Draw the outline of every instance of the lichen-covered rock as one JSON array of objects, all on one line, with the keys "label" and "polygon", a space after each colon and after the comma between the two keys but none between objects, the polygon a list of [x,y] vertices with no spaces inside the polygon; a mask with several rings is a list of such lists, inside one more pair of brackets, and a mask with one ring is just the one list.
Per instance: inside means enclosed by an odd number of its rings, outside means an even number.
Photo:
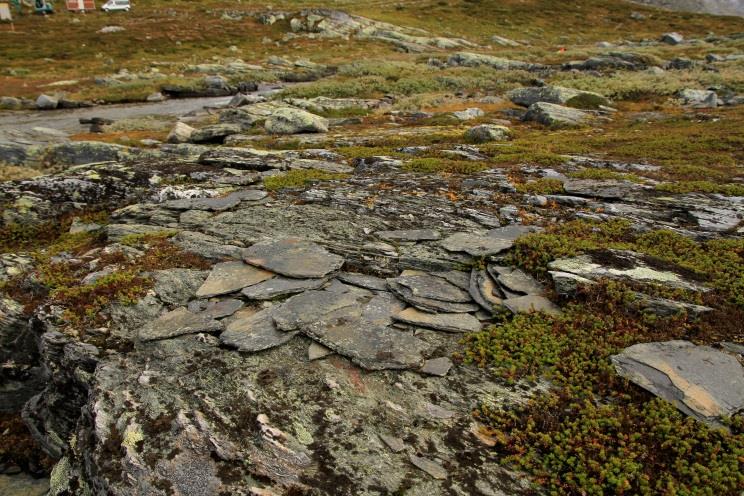
[{"label": "lichen-covered rock", "polygon": [[266,119],[265,126],[266,131],[271,134],[288,134],[311,133],[324,133],[328,131],[328,121],[324,118],[303,110],[288,108],[280,108],[275,111]]},{"label": "lichen-covered rock", "polygon": [[550,127],[576,127],[591,123],[592,115],[581,110],[554,104],[542,102],[538,102],[530,106],[527,112],[524,116],[524,121],[534,121]]},{"label": "lichen-covered rock", "polygon": [[464,135],[468,141],[476,143],[482,143],[496,141],[505,141],[511,138],[512,133],[508,127],[504,126],[488,124],[483,124],[471,128],[466,131]]},{"label": "lichen-covered rock", "polygon": [[611,103],[609,99],[597,93],[579,90],[558,86],[544,86],[540,87],[533,87],[521,88],[510,91],[507,96],[512,102],[520,106],[529,107],[536,103],[542,102],[563,105],[570,104],[572,100],[577,102],[586,101],[592,101],[595,105],[602,105],[609,106]]}]

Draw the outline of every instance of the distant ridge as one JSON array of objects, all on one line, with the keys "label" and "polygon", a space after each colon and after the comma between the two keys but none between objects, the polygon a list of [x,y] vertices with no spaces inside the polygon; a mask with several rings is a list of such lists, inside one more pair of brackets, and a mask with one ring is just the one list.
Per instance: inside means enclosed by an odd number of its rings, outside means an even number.
[{"label": "distant ridge", "polygon": [[744,0],[634,0],[634,2],[668,9],[672,10],[714,14],[744,16]]}]

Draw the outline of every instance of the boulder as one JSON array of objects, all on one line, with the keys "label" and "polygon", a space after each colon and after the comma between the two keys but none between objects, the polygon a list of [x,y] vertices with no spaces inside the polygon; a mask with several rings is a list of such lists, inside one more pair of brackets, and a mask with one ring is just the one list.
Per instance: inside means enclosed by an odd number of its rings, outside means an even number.
[{"label": "boulder", "polygon": [[182,122],[177,122],[173,128],[170,132],[167,137],[167,142],[175,144],[184,143],[190,142],[192,134],[195,130],[194,128]]},{"label": "boulder", "polygon": [[328,131],[329,121],[324,118],[303,110],[290,108],[280,108],[274,112],[266,119],[265,126],[266,131],[271,134],[288,134],[311,133],[323,133]]},{"label": "boulder", "polygon": [[504,126],[489,124],[483,124],[471,128],[466,131],[464,136],[468,141],[476,143],[482,143],[496,141],[507,141],[511,136],[511,132],[509,128]]},{"label": "boulder", "polygon": [[659,397],[671,402],[682,412],[697,419],[713,425],[720,425],[721,420],[744,409],[744,368],[734,356],[707,346],[698,346],[686,341],[669,341],[638,344],[629,347],[611,358],[618,373]]},{"label": "boulder", "polygon": [[667,44],[672,45],[678,45],[684,41],[684,37],[680,34],[676,32],[669,32],[671,33],[666,33],[661,37],[660,41]]},{"label": "boulder", "polygon": [[718,104],[718,97],[715,91],[707,90],[686,89],[679,91],[678,95],[684,105],[689,105],[698,108],[715,108]]},{"label": "boulder", "polygon": [[207,126],[203,128],[194,130],[191,134],[190,139],[191,143],[223,143],[225,137],[236,134],[239,134],[242,130],[241,125],[231,124],[214,124],[216,125]]},{"label": "boulder", "polygon": [[472,120],[485,115],[485,112],[479,108],[469,108],[464,110],[452,112],[452,115],[456,118],[461,121],[465,121]]},{"label": "boulder", "polygon": [[0,110],[19,110],[24,108],[22,100],[17,98],[4,96],[5,97],[0,97]]},{"label": "boulder", "polygon": [[47,94],[42,94],[37,98],[36,103],[36,108],[40,110],[49,110],[56,109],[59,104],[59,99],[53,96],[45,95]]},{"label": "boulder", "polygon": [[[537,103],[541,102],[579,107],[588,106],[594,108],[600,105],[608,106],[611,105],[611,101],[605,97],[597,93],[579,90],[558,86],[544,86],[542,87],[531,87],[515,89],[507,93],[507,97],[515,104],[525,107],[529,107]],[[572,102],[576,104],[572,106]]]},{"label": "boulder", "polygon": [[590,122],[592,115],[581,110],[554,104],[542,102],[538,102],[530,106],[527,112],[524,116],[524,121],[534,121],[550,127],[578,127],[586,124]]}]

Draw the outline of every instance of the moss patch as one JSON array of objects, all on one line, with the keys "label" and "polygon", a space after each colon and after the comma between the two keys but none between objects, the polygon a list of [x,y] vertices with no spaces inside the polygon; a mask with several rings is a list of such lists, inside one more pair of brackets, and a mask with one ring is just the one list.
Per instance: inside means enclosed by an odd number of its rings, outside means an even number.
[{"label": "moss patch", "polygon": [[329,181],[340,180],[348,177],[348,174],[338,173],[333,173],[312,169],[295,169],[283,174],[264,178],[263,183],[266,190],[270,191],[274,191],[287,188],[299,188],[307,184],[318,181]]}]

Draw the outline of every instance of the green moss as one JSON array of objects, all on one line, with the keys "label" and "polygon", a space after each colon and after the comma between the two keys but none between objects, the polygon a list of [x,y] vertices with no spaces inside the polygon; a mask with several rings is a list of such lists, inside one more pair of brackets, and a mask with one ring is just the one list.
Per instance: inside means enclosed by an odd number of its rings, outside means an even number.
[{"label": "green moss", "polygon": [[570,99],[566,102],[566,106],[580,109],[595,110],[607,105],[607,99],[601,96],[588,93],[584,93]]},{"label": "green moss", "polygon": [[578,171],[569,173],[567,176],[578,179],[587,179],[604,180],[608,179],[613,180],[624,180],[639,183],[643,182],[643,179],[634,174],[626,173],[622,173],[606,169],[592,168],[585,168]]},{"label": "green moss", "polygon": [[583,295],[579,300],[566,306],[562,315],[554,317],[539,314],[519,315],[466,338],[463,359],[487,368],[508,381],[545,376],[555,387],[550,392],[536,396],[525,405],[508,408],[484,402],[475,414],[486,426],[483,434],[491,438],[503,462],[530,473],[550,494],[561,495],[585,494],[590,495],[618,494],[659,495],[738,494],[744,480],[740,465],[744,449],[744,438],[738,417],[731,420],[731,432],[710,428],[681,414],[671,405],[635,388],[615,373],[610,356],[635,343],[670,339],[713,340],[704,325],[692,323],[683,315],[670,319],[650,319],[627,306],[633,294],[621,285],[608,284]]},{"label": "green moss", "polygon": [[564,192],[563,184],[562,180],[550,178],[542,178],[535,180],[516,184],[516,188],[519,193],[528,194],[559,194]]},{"label": "green moss", "polygon": [[566,157],[558,153],[554,153],[545,147],[539,145],[513,142],[508,144],[487,144],[479,147],[480,151],[490,157],[495,163],[502,164],[534,164],[548,167],[552,167],[561,165],[566,161]]},{"label": "green moss", "polygon": [[656,189],[660,191],[683,194],[696,192],[703,193],[717,193],[729,196],[744,196],[744,184],[720,184],[704,180],[698,181],[680,181],[657,184]]},{"label": "green moss", "polygon": [[445,173],[470,174],[482,171],[492,167],[492,164],[484,162],[447,159],[443,158],[433,158],[416,158],[404,164],[404,169],[411,172],[428,173]]},{"label": "green moss", "polygon": [[298,188],[310,183],[317,181],[329,181],[340,180],[349,176],[347,174],[339,173],[333,173],[312,169],[294,169],[280,175],[267,177],[263,180],[265,189],[269,191],[273,191],[286,188]]}]

